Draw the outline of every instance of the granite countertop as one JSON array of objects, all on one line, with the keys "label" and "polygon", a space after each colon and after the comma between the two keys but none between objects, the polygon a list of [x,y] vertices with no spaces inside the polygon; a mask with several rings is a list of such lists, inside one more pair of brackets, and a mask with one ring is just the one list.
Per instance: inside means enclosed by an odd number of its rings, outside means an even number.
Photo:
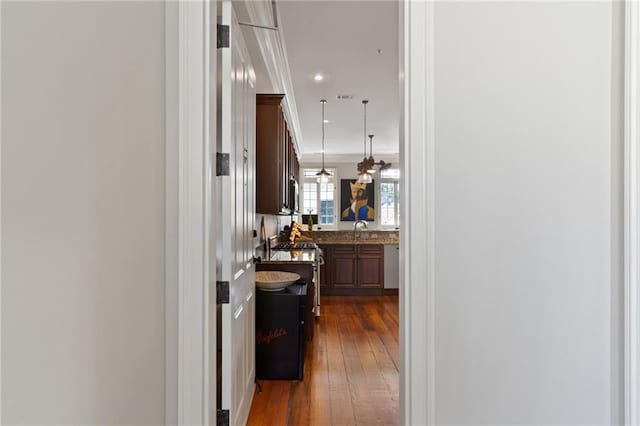
[{"label": "granite countertop", "polygon": [[316,260],[316,250],[272,250],[269,260],[264,260],[260,263],[265,264],[297,263],[302,264],[314,264]]},{"label": "granite countertop", "polygon": [[359,231],[358,238],[354,239],[354,232],[350,230],[336,230],[332,231],[303,231],[302,235],[319,244],[399,244],[399,231],[395,230],[385,231],[377,230]]}]

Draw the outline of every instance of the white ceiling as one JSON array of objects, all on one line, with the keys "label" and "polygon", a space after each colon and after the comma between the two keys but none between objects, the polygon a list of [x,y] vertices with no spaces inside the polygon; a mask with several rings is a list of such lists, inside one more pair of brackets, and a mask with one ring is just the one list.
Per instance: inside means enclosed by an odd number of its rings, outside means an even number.
[{"label": "white ceiling", "polygon": [[[327,155],[363,153],[363,114],[362,99],[368,99],[367,114],[367,133],[374,134],[374,153],[397,153],[399,149],[398,138],[399,109],[398,20],[398,3],[394,1],[278,1],[279,22],[292,78],[297,111],[300,119],[301,133],[300,147],[303,157],[313,157],[321,151],[321,110],[320,99],[326,98],[325,116],[330,122],[326,124],[325,149]],[[354,100],[336,100],[337,94],[354,94]],[[313,77],[318,72],[326,78],[320,82],[314,81]]]}]

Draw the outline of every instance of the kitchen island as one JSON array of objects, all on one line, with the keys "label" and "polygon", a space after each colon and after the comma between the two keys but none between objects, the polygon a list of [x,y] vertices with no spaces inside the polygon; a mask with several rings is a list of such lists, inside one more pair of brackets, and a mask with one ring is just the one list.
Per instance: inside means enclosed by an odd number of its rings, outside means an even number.
[{"label": "kitchen island", "polygon": [[313,231],[303,231],[302,236],[309,239],[318,244],[380,244],[384,245],[391,244],[399,244],[399,230],[362,230],[356,232],[352,230],[315,230]]},{"label": "kitchen island", "polygon": [[398,290],[398,257],[399,231],[372,230],[368,231],[303,231],[303,236],[318,244],[322,251],[324,262],[320,269],[320,283],[321,293],[327,295],[368,295],[397,294]]},{"label": "kitchen island", "polygon": [[316,285],[315,274],[317,266],[316,250],[291,250],[289,251],[271,251],[269,257],[256,264],[256,271],[281,271],[297,273],[301,277],[299,282],[304,282],[307,286],[306,293],[307,301],[306,305],[305,338],[312,341],[314,333],[313,321],[319,302],[319,295],[316,291]]}]

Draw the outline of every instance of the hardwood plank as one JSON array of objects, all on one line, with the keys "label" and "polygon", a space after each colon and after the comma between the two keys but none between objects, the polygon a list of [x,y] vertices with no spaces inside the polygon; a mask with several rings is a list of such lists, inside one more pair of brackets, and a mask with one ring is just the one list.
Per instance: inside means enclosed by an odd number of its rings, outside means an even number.
[{"label": "hardwood plank", "polygon": [[327,323],[327,336],[329,380],[330,402],[331,424],[342,425],[355,424],[355,417],[352,404],[348,378],[346,372],[345,362],[342,345],[339,332],[339,325],[342,325],[342,313],[349,308],[338,300],[333,300],[326,297],[322,308],[327,308],[328,314],[325,318],[319,318]]},{"label": "hardwood plank", "polygon": [[399,371],[399,341],[398,337],[399,329],[396,318],[391,317],[386,311],[387,307],[383,307],[367,305],[363,308],[366,310],[366,317],[373,323],[374,327],[373,329],[382,341],[393,360],[394,363]]},{"label": "hardwood plank", "polygon": [[391,400],[388,406],[388,411],[384,413],[386,414],[385,422],[390,423],[395,419],[396,423],[399,416],[399,375],[398,352],[397,347],[391,349],[382,341],[383,333],[379,332],[381,320],[380,316],[374,316],[365,315],[363,316],[376,323],[376,327],[372,330],[365,331],[376,363],[377,370],[378,370],[385,385],[384,389],[385,395],[391,396]]},{"label": "hardwood plank", "polygon": [[[313,341],[314,349],[312,353],[313,358],[311,376],[310,398],[312,402],[310,405],[309,412],[310,419],[313,419],[313,424],[322,425],[327,425],[331,424],[331,403],[329,373],[328,356],[328,348],[325,323],[319,319],[316,324],[317,338]],[[296,419],[292,417],[292,424],[295,424]]]},{"label": "hardwood plank", "polygon": [[255,394],[248,425],[344,425],[399,424],[399,403],[398,296],[380,296],[324,296],[322,304],[322,316],[315,321],[315,338],[307,346],[304,380],[299,382],[281,381],[262,381],[263,394]]},{"label": "hardwood plank", "polygon": [[368,334],[373,329],[371,318],[367,314],[366,303],[359,302],[355,305],[359,314],[353,317],[353,322],[347,323],[344,329],[346,334],[359,336],[353,342],[359,363],[356,367],[356,380],[349,380],[354,388],[353,397],[357,424],[392,424],[397,421],[397,405],[392,397],[393,404],[389,404],[390,388],[384,376],[384,372],[381,370]]},{"label": "hardwood plank", "polygon": [[262,393],[258,393],[257,388],[253,400],[248,422],[248,425],[255,426],[286,425],[288,417],[288,407],[291,383],[289,381],[273,380],[268,381],[260,381],[262,388]]}]

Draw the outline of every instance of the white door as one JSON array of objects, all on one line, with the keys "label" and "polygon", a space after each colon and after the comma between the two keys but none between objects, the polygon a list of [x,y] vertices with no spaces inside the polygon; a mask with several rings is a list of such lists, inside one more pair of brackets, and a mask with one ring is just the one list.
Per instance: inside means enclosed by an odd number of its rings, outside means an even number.
[{"label": "white door", "polygon": [[222,340],[222,374],[221,401],[222,409],[229,409],[230,425],[244,424],[248,416],[253,394],[255,370],[255,348],[254,344],[255,326],[255,289],[253,260],[255,219],[255,187],[254,183],[255,153],[255,76],[243,37],[234,14],[231,1],[227,0],[221,2],[220,24],[229,26],[230,47],[218,49],[218,152],[229,154],[230,176],[217,177],[218,237],[217,257],[218,265],[218,280],[229,282],[230,303],[222,306],[221,324]]}]

